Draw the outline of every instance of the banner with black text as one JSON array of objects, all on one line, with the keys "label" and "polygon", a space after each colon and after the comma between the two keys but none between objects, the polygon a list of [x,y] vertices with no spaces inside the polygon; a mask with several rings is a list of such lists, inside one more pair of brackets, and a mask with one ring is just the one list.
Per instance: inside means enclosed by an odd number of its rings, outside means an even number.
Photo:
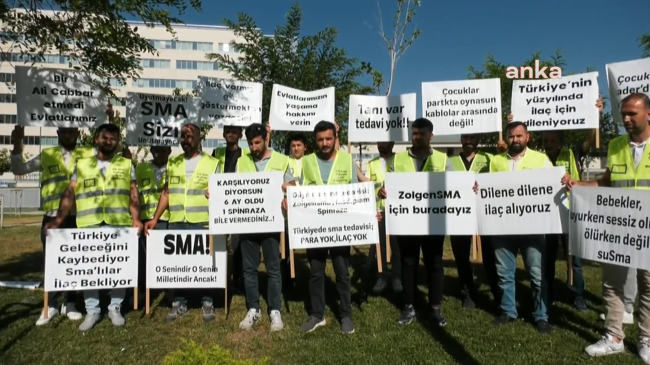
[{"label": "banner with black text", "polygon": [[417,99],[415,92],[408,94],[383,96],[365,95],[350,95],[348,121],[348,139],[349,143],[362,142],[403,142],[410,141],[410,125],[416,118],[417,113],[416,109]]},{"label": "banner with black text", "polygon": [[634,93],[642,93],[650,97],[650,57],[641,59],[615,63],[606,64],[607,79],[609,94],[609,98],[612,104],[611,110],[616,111],[611,113],[612,117],[617,125],[622,125],[623,121],[620,111],[620,101],[628,95]]},{"label": "banner with black text", "polygon": [[276,84],[273,85],[271,100],[269,122],[273,131],[313,132],[315,125],[319,122],[324,120],[331,122],[335,122],[335,87],[330,87],[318,90],[306,91],[296,89]]},{"label": "banner with black text", "polygon": [[262,123],[262,104],[263,86],[261,83],[205,77],[199,77],[199,81],[198,94],[201,99],[200,119],[206,124],[221,126],[235,126],[246,127],[251,124],[256,123]]}]

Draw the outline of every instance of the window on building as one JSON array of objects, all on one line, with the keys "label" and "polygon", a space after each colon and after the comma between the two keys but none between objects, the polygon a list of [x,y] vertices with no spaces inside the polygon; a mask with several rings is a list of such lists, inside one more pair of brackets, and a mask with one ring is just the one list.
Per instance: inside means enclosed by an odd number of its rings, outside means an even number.
[{"label": "window on building", "polygon": [[171,67],[171,62],[170,60],[158,59],[141,59],[140,61],[141,67],[146,68],[168,69]]},{"label": "window on building", "polygon": [[126,106],[126,98],[117,98],[111,97],[109,102],[114,106]]},{"label": "window on building", "polygon": [[219,43],[219,52],[224,53],[239,53],[239,52],[235,44],[231,42],[232,43]]},{"label": "window on building", "polygon": [[54,136],[42,136],[40,137],[41,145],[46,146],[56,146],[59,144],[58,139],[58,137]]},{"label": "window on building", "polygon": [[0,114],[0,124],[16,124],[16,115],[12,115]]},{"label": "window on building", "polygon": [[2,93],[4,94],[0,94],[0,103],[15,103],[15,94],[8,94]]},{"label": "window on building", "polygon": [[172,88],[193,89],[197,88],[198,80],[184,80],[162,79],[138,79],[133,81],[132,86],[140,88]]},{"label": "window on building", "polygon": [[213,52],[213,44],[210,42],[197,42],[187,41],[165,40],[150,40],[153,47],[157,49],[170,49],[190,51],[194,51]]},{"label": "window on building", "polygon": [[14,82],[14,74],[12,73],[0,73],[0,82],[10,82],[8,83]]},{"label": "window on building", "polygon": [[203,70],[209,71],[218,70],[218,63],[211,61],[204,61],[182,60],[176,60],[176,68],[179,69]]}]

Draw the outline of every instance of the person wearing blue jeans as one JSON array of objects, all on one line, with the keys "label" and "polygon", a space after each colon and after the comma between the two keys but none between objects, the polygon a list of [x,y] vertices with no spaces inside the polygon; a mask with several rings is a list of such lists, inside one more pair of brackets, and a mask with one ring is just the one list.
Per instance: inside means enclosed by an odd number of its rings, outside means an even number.
[{"label": "person wearing blue jeans", "polygon": [[493,236],[493,244],[495,251],[496,264],[499,283],[502,292],[501,307],[501,315],[495,319],[495,323],[500,325],[514,321],[518,318],[515,296],[515,275],[517,267],[517,255],[520,250],[522,254],[526,270],[529,275],[533,297],[534,309],[533,315],[537,330],[542,333],[550,332],[547,313],[547,283],[543,275],[545,235],[513,235],[509,236]]},{"label": "person wearing blue jeans", "polygon": [[[562,246],[565,253],[567,252],[566,245],[568,241],[568,237],[560,234],[547,234],[546,239],[544,275],[545,279],[548,284],[548,295],[547,295],[549,306],[553,304],[555,297],[554,283],[556,275],[556,266],[558,247]],[[575,308],[582,312],[588,311],[583,295],[585,285],[581,261],[579,257],[572,256],[573,286],[567,281],[567,286],[573,297],[573,304]]]}]

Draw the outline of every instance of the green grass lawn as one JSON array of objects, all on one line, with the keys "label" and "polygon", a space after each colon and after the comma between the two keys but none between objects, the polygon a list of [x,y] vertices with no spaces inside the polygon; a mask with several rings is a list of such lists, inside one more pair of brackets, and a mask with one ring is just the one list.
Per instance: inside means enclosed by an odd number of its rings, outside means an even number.
[{"label": "green grass lawn", "polygon": [[[525,281],[519,284],[520,315],[525,317],[523,321],[502,327],[492,325],[493,316],[482,309],[464,311],[456,297],[459,286],[450,250],[447,248],[445,300],[442,308],[450,323],[442,329],[431,329],[423,321],[403,327],[396,324],[398,300],[391,296],[369,298],[368,302],[354,309],[355,335],[343,335],[332,313],[327,314],[328,325],[310,334],[302,334],[298,329],[307,316],[303,300],[307,297],[307,269],[304,257],[299,255],[296,293],[285,297],[287,308],[283,314],[286,326],[284,331],[271,334],[267,317],[251,332],[243,332],[237,328],[246,311],[244,297],[236,295],[232,300],[230,313],[227,319],[221,306],[216,323],[202,324],[200,310],[196,309],[176,323],[168,324],[163,321],[168,309],[158,305],[162,298],[156,298],[151,317],[145,316],[142,311],[126,313],[126,327],[114,328],[106,318],[91,332],[82,335],[77,329],[78,323],[60,317],[47,326],[36,328],[34,324],[42,307],[42,291],[0,289],[0,364],[138,364],[161,364],[167,355],[182,348],[184,340],[191,340],[207,348],[216,344],[229,351],[237,359],[254,361],[267,357],[269,364],[468,364],[578,364],[582,363],[613,364],[641,364],[635,353],[636,330],[632,325],[627,328],[627,353],[594,360],[584,354],[584,347],[597,339],[602,323],[598,321],[600,305],[600,270],[594,263],[585,267],[589,312],[581,315],[564,303],[556,303],[551,318],[553,333],[549,336],[538,335],[530,323],[530,292]],[[0,280],[41,280],[43,256],[38,236],[38,227],[16,227],[5,229],[0,237]],[[332,280],[327,287],[327,296],[332,301],[338,297]],[[567,302],[568,296],[560,281],[556,281],[561,302]],[[373,286],[374,280],[362,279],[353,284],[356,288]],[[480,288],[486,306],[492,303],[485,284]],[[565,277],[566,267],[563,261],[558,263],[558,277]],[[352,264],[359,268],[366,260],[358,256]],[[481,282],[483,275],[479,266],[477,273]]]}]

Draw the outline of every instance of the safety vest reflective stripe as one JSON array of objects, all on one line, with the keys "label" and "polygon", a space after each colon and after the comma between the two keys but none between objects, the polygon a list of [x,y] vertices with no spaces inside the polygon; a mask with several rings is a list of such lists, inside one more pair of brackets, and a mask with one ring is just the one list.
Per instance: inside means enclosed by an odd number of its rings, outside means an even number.
[{"label": "safety vest reflective stripe", "polygon": [[[352,165],[352,155],[342,151],[338,151],[331,169],[327,185],[332,185],[349,184],[352,180],[353,176]],[[324,185],[320,172],[316,154],[313,153],[304,157],[303,158],[303,186],[314,185]]]},{"label": "safety vest reflective stripe", "polygon": [[169,159],[167,167],[169,201],[170,223],[182,222],[197,223],[204,223],[209,221],[209,201],[205,197],[205,193],[208,187],[209,176],[215,173],[219,164],[218,160],[206,154],[203,154],[194,172],[189,181],[186,181],[185,162],[184,154],[180,154]]},{"label": "safety vest reflective stripe", "polygon": [[610,171],[610,179],[612,187],[637,189],[644,190],[650,190],[650,157],[647,152],[647,146],[637,167],[635,167],[633,156],[633,152],[629,144],[629,138],[627,134],[618,137],[610,141],[608,152],[608,167]]},{"label": "safety vest reflective stripe", "polygon": [[66,166],[60,146],[45,149],[40,153],[41,167],[40,182],[41,210],[46,212],[51,211],[55,211],[58,209],[60,200],[69,184],[69,178],[78,160],[94,156],[94,149],[91,147],[77,147],[72,152],[67,166]]},{"label": "safety vest reflective stripe", "polygon": [[95,156],[77,161],[77,182],[75,186],[75,196],[77,212],[76,218],[78,227],[81,228],[104,223],[115,226],[123,226],[130,225],[132,221],[130,214],[130,192],[132,161],[120,156],[114,156],[102,178]]},{"label": "safety vest reflective stripe", "polygon": [[[550,161],[546,155],[531,149],[527,149],[518,166],[517,171],[532,169],[544,168],[550,164]],[[510,170],[507,152],[503,152],[494,156],[490,162],[490,172],[505,172]]]}]

